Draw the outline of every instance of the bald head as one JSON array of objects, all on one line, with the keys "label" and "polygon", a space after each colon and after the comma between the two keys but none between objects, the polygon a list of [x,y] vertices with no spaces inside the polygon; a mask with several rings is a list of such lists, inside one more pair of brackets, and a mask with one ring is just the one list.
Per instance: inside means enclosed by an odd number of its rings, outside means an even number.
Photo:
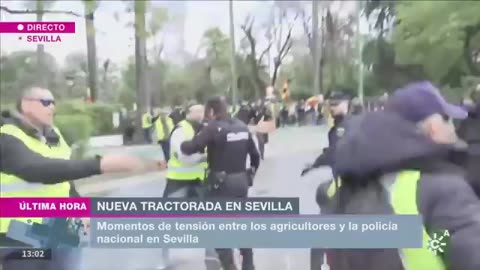
[{"label": "bald head", "polygon": [[204,116],[205,109],[203,105],[197,104],[189,107],[186,115],[186,119],[192,121],[200,122],[203,120]]},{"label": "bald head", "polygon": [[47,89],[39,87],[32,87],[26,89],[23,91],[18,103],[19,111],[31,122],[41,126],[51,126],[53,123],[53,117],[55,109],[55,101],[53,96],[51,92]]}]

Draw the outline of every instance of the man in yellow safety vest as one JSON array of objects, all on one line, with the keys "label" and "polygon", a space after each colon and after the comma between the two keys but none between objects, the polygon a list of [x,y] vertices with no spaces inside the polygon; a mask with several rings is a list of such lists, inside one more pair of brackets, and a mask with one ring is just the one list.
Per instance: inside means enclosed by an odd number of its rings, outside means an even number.
[{"label": "man in yellow safety vest", "polygon": [[170,117],[164,112],[160,112],[159,114],[155,119],[154,123],[156,134],[157,141],[158,143],[162,148],[163,153],[166,161],[170,160],[169,159],[170,154],[169,145],[169,139],[172,129],[173,131],[174,126],[173,119]]},{"label": "man in yellow safety vest", "polygon": [[[95,158],[84,160],[70,160],[71,150],[58,129],[53,124],[53,117],[55,109],[55,99],[49,90],[36,87],[32,87],[23,92],[17,104],[17,111],[6,111],[2,113],[2,125],[0,129],[0,154],[1,158],[0,175],[0,197],[70,197],[70,194],[75,193],[74,188],[70,181],[79,179],[103,173],[125,172],[143,169],[144,165],[138,158],[121,155],[106,155],[100,158]],[[42,223],[42,217],[36,218],[0,218],[0,245],[4,247],[19,246],[29,247],[29,244],[9,237],[9,232],[16,230],[15,225],[25,224]],[[49,266],[41,269],[55,269],[62,270],[73,269],[65,250],[58,250],[58,254],[54,254],[52,261],[44,261]],[[35,269],[32,264],[25,265],[23,261],[7,261],[13,254],[1,254],[0,259],[4,270],[13,269]]]},{"label": "man in yellow safety vest", "polygon": [[[190,140],[203,128],[202,121],[204,117],[204,106],[196,104],[187,107],[186,119],[179,122],[173,131],[170,137],[170,158],[168,162],[167,177],[167,183],[163,193],[164,197],[178,197],[182,198],[203,197],[204,193],[204,187],[203,182],[205,178],[208,166],[206,153],[198,153],[191,155],[186,155],[182,153],[181,148],[182,143]],[[206,250],[205,262],[207,270],[215,270],[219,269],[220,265],[214,250]],[[156,269],[167,269],[168,265],[168,249],[163,249],[163,264]]]},{"label": "man in yellow safety vest", "polygon": [[147,143],[151,143],[152,141],[152,135],[153,119],[152,114],[148,111],[142,114],[142,128],[144,132],[144,138]]},{"label": "man in yellow safety vest", "polygon": [[[461,108],[447,103],[438,90],[430,82],[416,82],[396,91],[386,104],[384,111],[369,112],[351,119],[349,123],[349,131],[342,139],[335,150],[333,165],[341,180],[338,189],[330,188],[330,193],[333,197],[325,208],[325,214],[376,214],[421,215],[423,219],[423,247],[415,249],[339,250],[330,250],[326,251],[330,268],[336,270],[368,269],[373,270],[393,269],[412,270],[440,270],[451,269],[474,270],[480,268],[480,257],[477,253],[480,249],[480,201],[467,181],[463,169],[457,166],[448,158],[452,151],[460,151],[457,147],[458,139],[451,119],[464,119],[468,114]],[[320,269],[320,263],[323,252],[313,251],[312,269]]]}]

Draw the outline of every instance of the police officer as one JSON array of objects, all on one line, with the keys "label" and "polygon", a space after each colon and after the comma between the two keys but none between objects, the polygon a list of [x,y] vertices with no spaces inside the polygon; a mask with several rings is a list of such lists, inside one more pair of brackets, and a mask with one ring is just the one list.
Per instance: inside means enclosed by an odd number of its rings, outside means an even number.
[{"label": "police officer", "polygon": [[[328,138],[329,144],[328,148],[324,148],[323,153],[315,160],[313,164],[308,165],[301,171],[301,176],[303,176],[313,169],[318,168],[321,166],[332,166],[332,157],[337,141],[345,134],[345,129],[343,124],[349,109],[349,104],[352,97],[347,91],[334,91],[329,98],[329,106],[334,119],[334,123],[333,127],[329,130],[328,134]],[[334,176],[335,178],[335,172],[333,172]]]},{"label": "police officer", "polygon": [[[248,188],[252,185],[253,175],[258,168],[260,161],[259,154],[247,126],[241,121],[235,118],[231,118],[227,112],[227,106],[224,100],[220,97],[215,97],[207,101],[205,108],[206,117],[210,119],[208,126],[198,133],[192,140],[182,143],[181,147],[181,151],[185,154],[189,155],[203,151],[207,146],[208,171],[207,175],[208,195],[214,197],[240,198],[248,196]],[[224,270],[236,270],[232,249],[217,249],[220,261]],[[254,270],[252,249],[240,249],[242,256],[242,270]],[[246,168],[246,164],[247,154],[250,158],[252,171],[250,173]]]},{"label": "police officer", "polygon": [[[53,117],[55,110],[55,99],[49,90],[37,87],[32,87],[23,92],[17,103],[17,111],[2,112],[2,125],[0,129],[0,154],[1,158],[0,169],[0,197],[68,197],[72,194],[76,193],[70,181],[76,180],[103,173],[126,172],[142,169],[142,162],[134,157],[115,155],[106,155],[101,158],[95,158],[84,160],[70,160],[71,150],[59,130],[53,124]],[[46,269],[71,270],[74,265],[72,255],[67,249],[56,250],[52,261],[38,262],[16,261],[9,261],[11,254],[2,254],[3,270],[36,269],[37,266]],[[14,224],[21,224],[43,223],[42,218],[0,218],[0,244],[4,247],[20,246],[29,247],[29,245],[12,236],[12,232],[17,230]]]}]

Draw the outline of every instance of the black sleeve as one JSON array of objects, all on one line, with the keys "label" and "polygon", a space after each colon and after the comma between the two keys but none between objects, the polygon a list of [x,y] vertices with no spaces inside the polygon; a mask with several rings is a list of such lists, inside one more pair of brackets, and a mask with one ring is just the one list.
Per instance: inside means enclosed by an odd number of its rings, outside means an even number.
[{"label": "black sleeve", "polygon": [[254,170],[257,170],[260,164],[260,155],[251,134],[249,135],[248,144],[248,153],[250,157],[251,168],[252,167],[256,169]]},{"label": "black sleeve", "polygon": [[323,166],[327,166],[331,165],[331,149],[329,148],[325,148],[320,156],[318,156],[312,165],[313,168],[317,168]]},{"label": "black sleeve", "polygon": [[209,125],[205,127],[196,135],[190,141],[186,141],[181,144],[181,150],[184,154],[189,155],[196,153],[198,153],[203,152],[205,148],[214,138],[214,133],[215,129],[214,125]]},{"label": "black sleeve", "polygon": [[30,150],[18,139],[10,135],[2,134],[0,137],[0,150],[2,159],[1,161],[0,170],[5,173],[15,175],[24,180],[32,183],[55,184],[67,181],[80,179],[101,173],[100,166],[100,162],[98,159],[80,160],[70,160],[47,158],[40,155]]}]

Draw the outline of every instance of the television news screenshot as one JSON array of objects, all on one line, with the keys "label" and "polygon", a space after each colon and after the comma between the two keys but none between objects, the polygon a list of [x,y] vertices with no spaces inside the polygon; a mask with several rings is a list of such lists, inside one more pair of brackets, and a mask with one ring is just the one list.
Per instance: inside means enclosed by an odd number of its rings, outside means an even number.
[{"label": "television news screenshot", "polygon": [[0,270],[480,270],[480,1],[230,1],[37,0],[11,1],[0,1]]}]

